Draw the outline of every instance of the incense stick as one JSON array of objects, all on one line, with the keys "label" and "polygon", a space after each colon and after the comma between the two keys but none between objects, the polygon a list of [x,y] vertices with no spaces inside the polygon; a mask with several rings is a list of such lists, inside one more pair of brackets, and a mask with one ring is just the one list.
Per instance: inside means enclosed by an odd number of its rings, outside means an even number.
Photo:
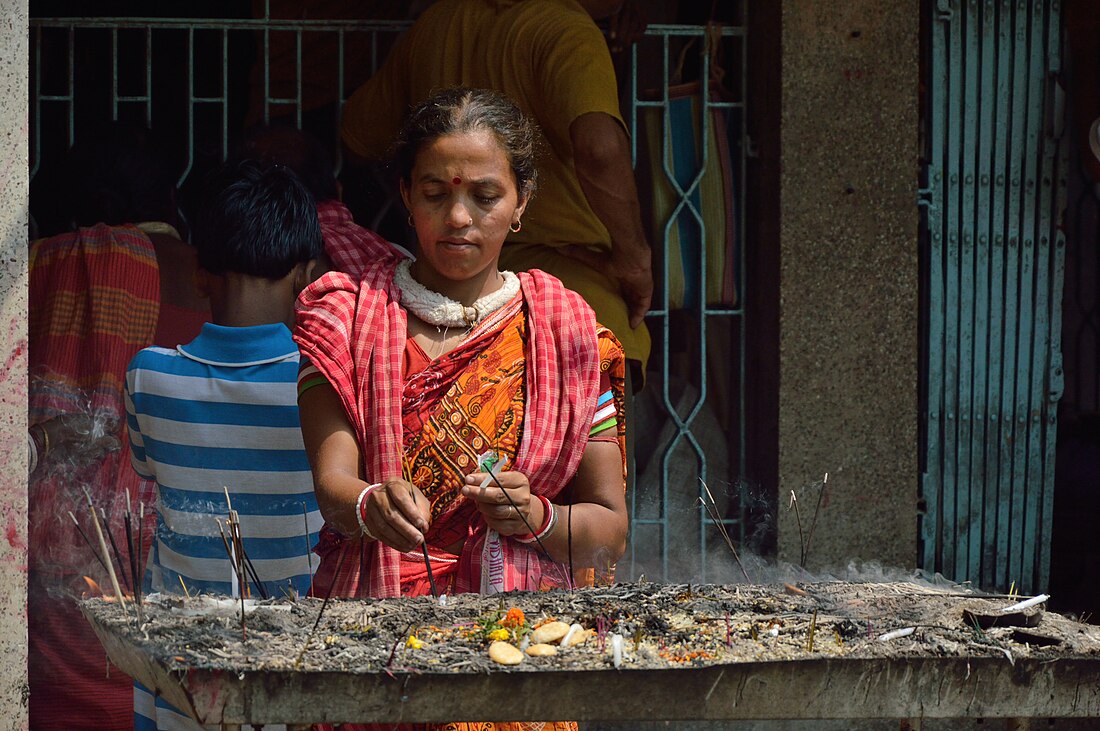
[{"label": "incense stick", "polygon": [[117,599],[124,610],[126,607],[125,599],[121,591],[115,571],[111,562],[108,550],[99,521],[94,508],[91,504],[89,494],[89,510],[106,565],[109,577]]},{"label": "incense stick", "polygon": [[104,570],[107,571],[107,567],[91,542],[87,535],[80,526],[72,511],[67,511],[78,531],[92,552],[92,554],[96,559]]},{"label": "incense stick", "polygon": [[308,571],[311,578],[313,574],[312,563],[312,548],[310,544],[310,531],[309,526],[308,511],[306,503],[302,502],[303,515],[305,531],[304,535],[306,544],[306,552]]},{"label": "incense stick", "polygon": [[137,582],[138,583],[136,558],[135,553],[131,511],[131,504],[129,492],[125,492],[126,502],[126,510],[124,514],[124,523],[128,552],[131,585],[135,600],[138,604]]},{"label": "incense stick", "polygon": [[709,499],[709,503],[700,496],[700,501],[704,506],[709,516],[718,529],[732,553],[747,582],[753,583],[747,571],[742,563],[734,545],[723,522],[712,494],[705,482],[700,479],[700,482],[706,492]]},{"label": "incense stick", "polygon": [[100,507],[100,513],[103,519],[103,524],[108,539],[123,577],[123,584],[129,589],[129,583],[126,579],[126,574],[124,570],[125,564],[122,559],[121,554],[119,550],[110,528],[105,511]]},{"label": "incense stick", "polygon": [[295,668],[299,667],[306,651],[319,624],[326,608],[340,574],[340,570],[348,552],[347,550],[342,550],[332,580],[324,599],[316,620],[295,662]]},{"label": "incense stick", "polygon": [[225,549],[232,568],[233,574],[237,579],[238,587],[242,586],[245,582],[239,572],[239,568],[234,551],[226,534],[220,519],[215,516],[215,520],[219,528]]},{"label": "incense stick", "polygon": [[139,605],[141,604],[142,598],[144,567],[144,557],[145,559],[144,548],[143,526],[144,518],[144,502],[139,500],[138,537],[138,550],[140,555],[138,560],[139,572],[142,576],[142,580],[138,584],[136,588]]},{"label": "incense stick", "polygon": [[435,583],[429,555],[426,543],[426,541],[421,543],[424,560],[426,566],[429,582],[431,594],[433,598],[438,598],[438,594]]}]

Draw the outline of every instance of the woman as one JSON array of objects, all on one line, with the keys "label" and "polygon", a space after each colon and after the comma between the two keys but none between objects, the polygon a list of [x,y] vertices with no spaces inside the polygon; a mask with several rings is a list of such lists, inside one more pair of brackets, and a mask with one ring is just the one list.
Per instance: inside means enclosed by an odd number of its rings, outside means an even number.
[{"label": "woman", "polygon": [[[577,575],[608,571],[624,550],[628,523],[624,492],[623,354],[612,333],[596,324],[591,308],[554,278],[537,271],[518,275],[498,270],[499,253],[509,230],[518,231],[535,187],[534,127],[507,98],[486,90],[451,89],[434,96],[412,110],[395,147],[400,190],[418,238],[419,256],[415,262],[386,259],[367,268],[359,281],[334,271],[316,282],[299,299],[297,338],[304,358],[299,397],[303,434],[313,468],[316,492],[327,526],[319,549],[323,560],[313,586],[343,596],[422,595],[431,590],[422,547],[426,543],[433,578],[439,593],[563,587],[571,584],[569,565]],[[490,476],[484,464],[495,459],[507,464]]]}]

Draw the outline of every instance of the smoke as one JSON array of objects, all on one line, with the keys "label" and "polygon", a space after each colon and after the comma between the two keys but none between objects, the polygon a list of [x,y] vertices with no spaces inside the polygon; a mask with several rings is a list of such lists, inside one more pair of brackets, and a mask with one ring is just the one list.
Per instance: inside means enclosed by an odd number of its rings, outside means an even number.
[{"label": "smoke", "polygon": [[[799,564],[775,559],[775,529],[779,510],[794,510],[788,499],[780,508],[774,497],[755,484],[744,481],[718,481],[704,487],[700,482],[692,492],[670,486],[666,495],[655,489],[635,496],[631,543],[616,572],[619,581],[641,580],[674,583],[771,584],[837,581],[882,583],[887,582],[906,582],[939,589],[964,589],[969,588],[920,569],[887,566],[872,560],[851,559],[841,564],[827,565],[811,572]],[[796,490],[803,533],[802,545],[811,556],[816,539],[812,535],[817,504],[827,499],[828,479],[824,478]],[[725,525],[733,544],[732,550],[703,504],[712,495],[717,510],[728,519]],[[663,516],[662,525],[655,524]]]},{"label": "smoke", "polygon": [[[121,583],[130,589],[129,548],[123,517],[128,504],[136,515],[140,493],[147,492],[145,536],[147,545],[155,526],[151,506],[152,492],[139,490],[140,482],[129,463],[129,451],[122,449],[123,421],[118,409],[100,405],[90,394],[70,386],[56,378],[38,377],[32,379],[30,421],[48,434],[48,453],[40,456],[39,465],[29,477],[29,558],[32,587],[54,596],[81,595],[88,589],[81,578],[87,574],[103,587],[110,586],[89,507],[90,497],[109,547],[113,537],[122,562],[109,550]],[[136,542],[136,516],[132,526]]]}]

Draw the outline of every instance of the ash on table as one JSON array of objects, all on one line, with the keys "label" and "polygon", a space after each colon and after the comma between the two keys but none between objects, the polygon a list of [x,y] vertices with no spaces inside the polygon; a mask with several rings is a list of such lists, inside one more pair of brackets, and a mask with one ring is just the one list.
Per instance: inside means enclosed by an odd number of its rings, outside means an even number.
[{"label": "ash on table", "polygon": [[[795,586],[624,584],[567,591],[449,596],[444,603],[430,597],[330,600],[315,632],[311,632],[323,604],[317,599],[249,601],[246,607],[246,639],[241,640],[240,601],[216,597],[148,597],[140,626],[133,613],[103,599],[87,599],[81,606],[93,625],[170,669],[222,669],[236,671],[319,671],[372,674],[399,671],[430,673],[535,672],[542,670],[604,670],[613,662],[613,644],[619,644],[622,668],[679,668],[743,662],[779,661],[826,657],[976,657],[1037,658],[1100,657],[1100,627],[1080,624],[1036,606],[1020,612],[1001,612],[1014,601],[927,588],[916,584],[830,582]],[[582,626],[579,643],[507,668],[490,661],[487,648],[495,638],[523,647],[531,629],[553,620]]]}]

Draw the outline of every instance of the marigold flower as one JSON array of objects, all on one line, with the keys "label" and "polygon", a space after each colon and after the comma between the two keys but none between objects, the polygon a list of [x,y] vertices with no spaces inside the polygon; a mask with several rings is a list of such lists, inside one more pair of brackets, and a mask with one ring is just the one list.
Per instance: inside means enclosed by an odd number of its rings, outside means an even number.
[{"label": "marigold flower", "polygon": [[505,616],[500,622],[501,626],[515,629],[521,627],[526,623],[526,619],[522,610],[514,606],[508,610]]},{"label": "marigold flower", "polygon": [[507,641],[510,637],[510,632],[506,629],[501,628],[492,631],[488,634],[488,638],[493,641]]},{"label": "marigold flower", "polygon": [[407,639],[405,646],[410,649],[420,649],[424,643],[414,635],[410,635]]}]

